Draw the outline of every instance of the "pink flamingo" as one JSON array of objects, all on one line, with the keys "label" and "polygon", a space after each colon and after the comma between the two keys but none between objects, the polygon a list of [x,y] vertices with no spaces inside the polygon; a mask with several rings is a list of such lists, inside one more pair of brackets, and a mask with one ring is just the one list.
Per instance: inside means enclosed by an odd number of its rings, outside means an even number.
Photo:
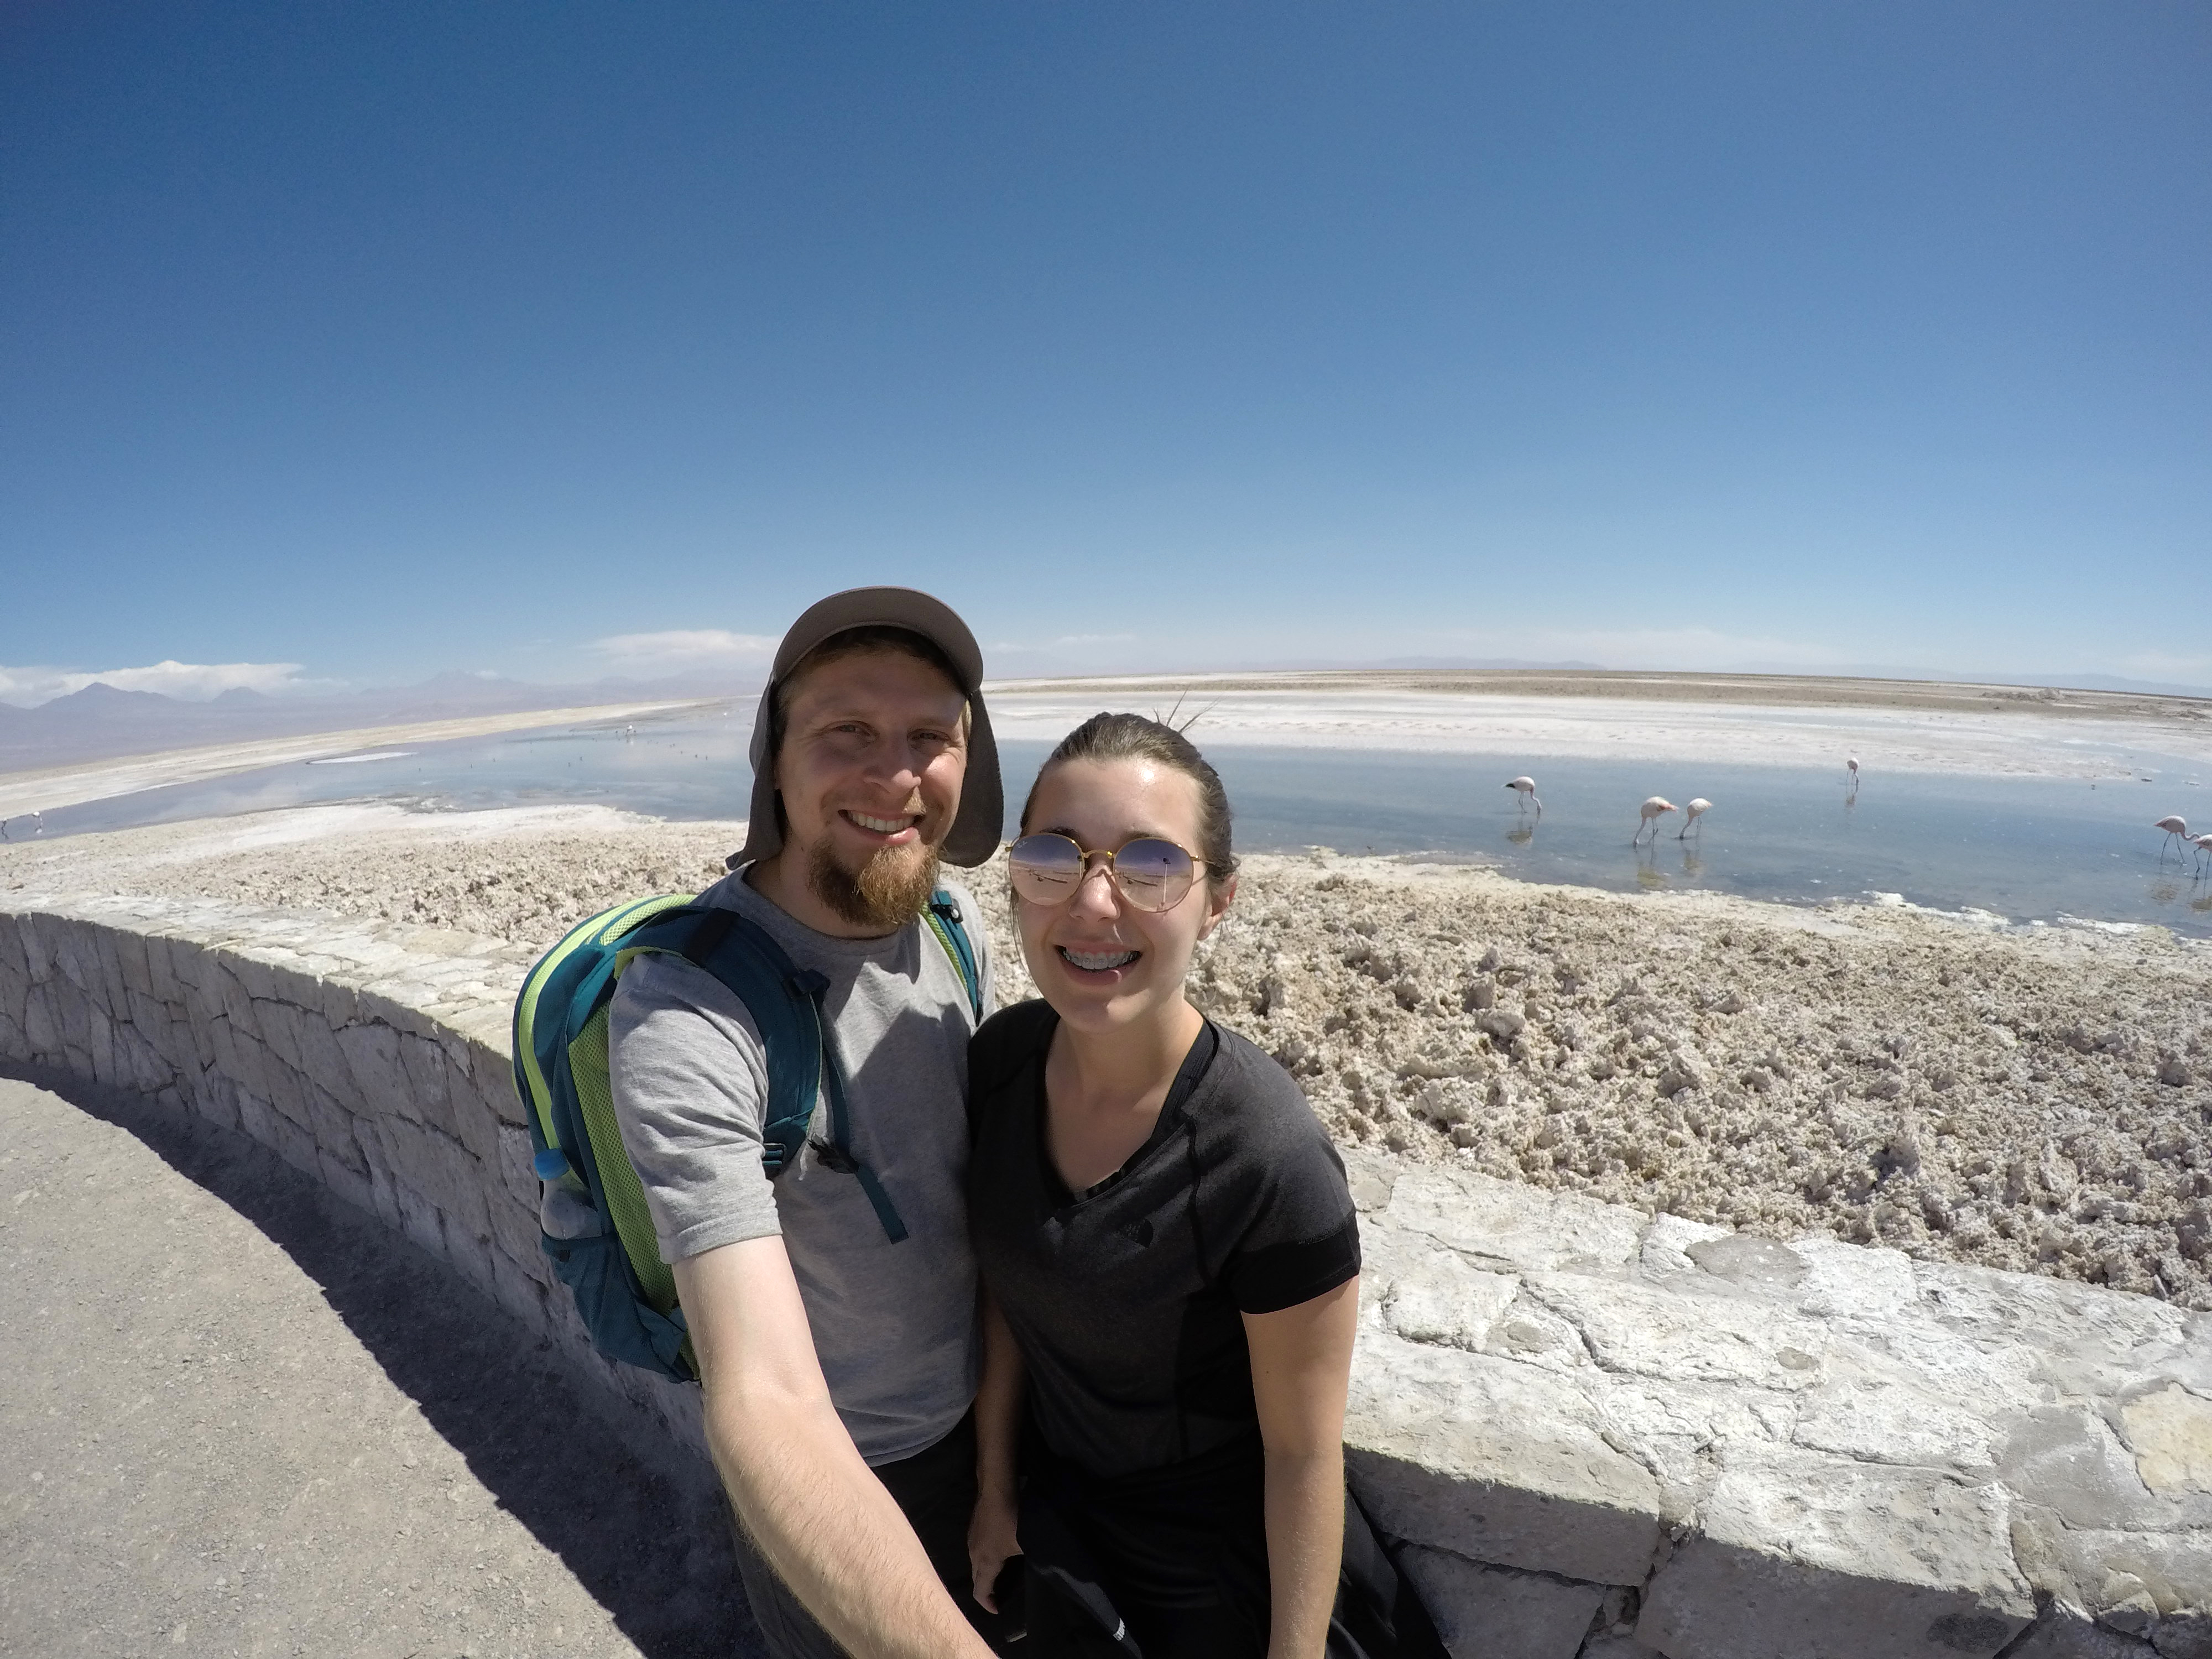
[{"label": "pink flamingo", "polygon": [[2185,820],[2179,815],[2172,815],[2158,820],[2153,826],[2166,832],[2166,839],[2161,844],[2161,857],[2168,846],[2176,842],[2194,845],[2193,840],[2189,835]]},{"label": "pink flamingo", "polygon": [[1655,842],[1656,836],[1656,821],[1662,815],[1680,810],[1662,797],[1655,796],[1647,799],[1641,805],[1639,824],[1636,836],[1632,842],[1632,847],[1640,842],[1645,829],[1650,829]]},{"label": "pink flamingo", "polygon": [[1520,810],[1525,812],[1528,805],[1534,803],[1540,818],[1542,812],[1542,804],[1535,793],[1535,786],[1532,778],[1523,775],[1510,779],[1504,787],[1516,791],[1520,799]]},{"label": "pink flamingo", "polygon": [[2197,867],[2201,870],[2207,857],[2212,855],[2212,834],[2205,834],[2191,838],[2191,844],[2197,849]]},{"label": "pink flamingo", "polygon": [[1712,804],[1704,798],[1692,798],[1687,804],[1686,809],[1686,821],[1682,830],[1678,833],[1678,841],[1685,838],[1704,813],[1710,810]]}]

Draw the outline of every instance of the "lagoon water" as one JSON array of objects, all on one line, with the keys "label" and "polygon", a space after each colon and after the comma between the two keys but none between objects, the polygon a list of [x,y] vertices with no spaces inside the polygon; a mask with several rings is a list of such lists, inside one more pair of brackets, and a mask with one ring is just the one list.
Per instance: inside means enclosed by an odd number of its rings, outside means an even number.
[{"label": "lagoon water", "polygon": [[[2145,757],[2148,777],[2100,783],[1917,774],[1867,776],[1854,799],[1842,773],[1752,765],[1229,746],[1208,751],[1231,792],[1241,848],[1418,854],[1491,864],[1516,877],[1626,890],[1705,888],[1794,903],[1887,894],[1941,909],[1980,908],[2014,921],[2150,922],[2212,937],[2212,863],[2199,875],[2193,851],[2163,851],[2152,820],[2174,811],[2212,822],[2212,793],[2188,763]],[[436,811],[556,802],[592,802],[681,820],[743,817],[749,804],[749,709],[532,732],[295,764],[110,799],[46,813],[46,836],[330,802],[382,799]],[[1717,803],[1696,831],[1679,840],[1680,814],[1663,818],[1656,843],[1632,849],[1638,802],[1650,794]],[[1048,745],[1011,740],[1001,744],[1010,818]],[[1524,771],[1535,775],[1546,811],[1523,814],[1504,780]]]}]

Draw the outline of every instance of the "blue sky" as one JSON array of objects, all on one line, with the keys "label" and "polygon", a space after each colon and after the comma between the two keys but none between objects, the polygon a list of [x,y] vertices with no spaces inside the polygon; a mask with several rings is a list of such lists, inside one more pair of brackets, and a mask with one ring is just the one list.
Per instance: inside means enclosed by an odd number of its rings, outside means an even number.
[{"label": "blue sky", "polygon": [[805,602],[838,586],[904,580],[957,604],[1004,674],[1414,655],[1587,659],[1624,666],[1913,665],[1958,672],[2085,672],[2212,684],[2212,10],[2190,4],[928,5],[110,4],[25,0],[0,12],[0,697],[32,702],[96,671],[173,690],[388,683],[457,668],[552,680],[746,664]]}]

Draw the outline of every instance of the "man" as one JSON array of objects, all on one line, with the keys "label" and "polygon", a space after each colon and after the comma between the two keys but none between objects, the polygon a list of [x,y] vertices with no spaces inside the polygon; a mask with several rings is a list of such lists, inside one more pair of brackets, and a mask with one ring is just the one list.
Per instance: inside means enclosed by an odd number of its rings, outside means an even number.
[{"label": "man", "polygon": [[[617,1114],[678,1285],[703,1381],[708,1438],[746,1534],[739,1561],[752,1606],[777,1659],[981,1658],[992,1650],[969,1620],[965,1534],[975,1496],[975,1274],[965,1222],[965,1052],[975,1021],[963,981],[925,918],[943,859],[973,866],[997,849],[1003,808],[996,753],[980,690],[981,656],[969,631],[945,605],[911,589],[871,588],[836,594],[806,611],[780,646],[751,737],[755,781],[746,845],[700,902],[732,908],[764,927],[800,969],[823,975],[830,1049],[848,1083],[844,1152],[828,1099],[818,1103],[807,1147],[771,1181],[763,1164],[765,1053],[744,1006],[708,974],[678,957],[641,958],[623,975],[612,1007],[611,1070]],[[989,971],[980,911],[957,887],[950,889],[974,945],[988,1010]]]}]

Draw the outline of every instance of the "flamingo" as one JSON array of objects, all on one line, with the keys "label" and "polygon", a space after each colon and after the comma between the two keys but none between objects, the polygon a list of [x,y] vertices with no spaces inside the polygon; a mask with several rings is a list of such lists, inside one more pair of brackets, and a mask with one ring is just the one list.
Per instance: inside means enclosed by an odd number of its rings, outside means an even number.
[{"label": "flamingo", "polygon": [[1639,843],[1645,828],[1650,829],[1655,842],[1656,836],[1656,821],[1662,815],[1680,810],[1662,797],[1654,795],[1644,801],[1640,807],[1640,822],[1636,836],[1632,842],[1632,846]]},{"label": "flamingo", "polygon": [[2159,820],[2152,826],[2166,832],[2166,840],[2161,843],[2161,857],[2169,844],[2179,842],[2187,844],[2194,844],[2194,840],[2189,835],[2185,820],[2179,815],[2171,815]]},{"label": "flamingo", "polygon": [[1678,841],[1685,838],[1704,813],[1711,809],[1711,802],[1703,798],[1692,798],[1685,809],[1686,816],[1683,830],[1678,833]]},{"label": "flamingo", "polygon": [[1860,763],[1856,754],[1848,754],[1846,762],[1850,787],[1855,791],[1859,781]]},{"label": "flamingo", "polygon": [[1529,804],[1534,803],[1540,818],[1542,812],[1542,804],[1535,793],[1535,786],[1532,778],[1523,775],[1510,780],[1504,787],[1516,791],[1520,799],[1520,810],[1525,812]]},{"label": "flamingo", "polygon": [[2191,844],[2196,848],[2197,852],[2197,867],[2201,869],[2206,858],[2212,855],[2212,834],[2205,834],[2191,838]]}]

